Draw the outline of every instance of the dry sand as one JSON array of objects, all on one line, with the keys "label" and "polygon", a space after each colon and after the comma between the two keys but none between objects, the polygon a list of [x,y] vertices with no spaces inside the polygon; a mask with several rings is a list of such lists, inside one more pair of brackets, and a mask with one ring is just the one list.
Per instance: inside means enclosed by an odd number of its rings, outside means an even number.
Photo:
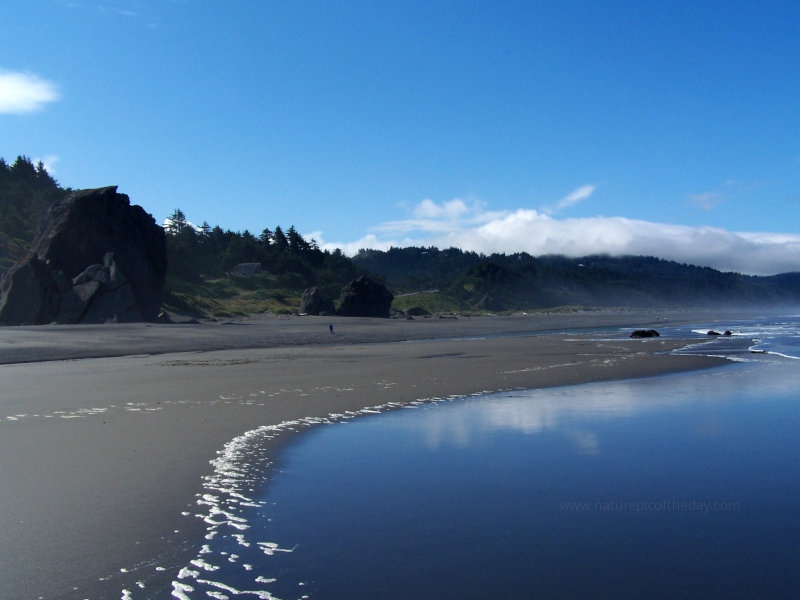
[{"label": "dry sand", "polygon": [[[680,341],[657,339],[605,341],[584,333],[480,338],[481,334],[546,331],[607,325],[652,326],[653,314],[610,312],[563,315],[408,321],[335,319],[336,335],[329,336],[325,319],[262,319],[224,325],[55,327],[0,328],[0,448],[0,598],[10,600],[34,598],[118,598],[123,588],[135,591],[134,597],[155,597],[153,586],[138,591],[136,583],[164,567],[158,576],[168,583],[195,553],[203,531],[202,521],[180,513],[194,511],[203,476],[211,472],[210,462],[229,440],[257,427],[310,416],[322,416],[389,402],[409,403],[417,399],[655,375],[722,364],[721,358],[653,354],[685,345]],[[710,321],[709,315],[685,315],[683,319]]]}]

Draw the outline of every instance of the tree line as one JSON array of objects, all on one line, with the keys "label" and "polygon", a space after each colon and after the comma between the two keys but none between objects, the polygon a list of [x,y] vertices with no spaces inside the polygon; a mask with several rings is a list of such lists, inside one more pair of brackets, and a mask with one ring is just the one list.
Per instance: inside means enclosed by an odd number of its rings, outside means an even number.
[{"label": "tree line", "polygon": [[0,156],[0,230],[9,237],[25,241],[31,240],[34,235],[40,218],[46,209],[64,196],[69,190],[62,189],[54,178],[49,174],[41,161],[35,164],[27,156],[18,156],[14,162],[9,164]]},{"label": "tree line", "polygon": [[[236,264],[258,262],[266,273],[278,276],[278,285],[296,291],[312,285],[320,285],[332,296],[338,295],[343,284],[364,272],[339,250],[322,251],[315,240],[306,240],[293,225],[284,230],[281,226],[264,228],[257,237],[248,231],[237,232],[204,223],[199,227],[192,226],[182,210],[176,208],[165,224],[168,258],[168,277],[195,283],[208,278],[222,277],[232,272]],[[27,156],[18,156],[12,164],[0,157],[0,271],[7,269],[29,249],[39,222],[46,210],[72,190],[61,186],[49,173],[42,162],[35,163]]]},{"label": "tree line", "polygon": [[554,307],[569,305],[602,306],[709,306],[796,304],[800,299],[800,272],[766,277],[721,272],[715,269],[644,256],[613,256],[600,255],[572,258],[556,255],[534,256],[524,253],[486,255],[453,248],[442,250],[431,247],[404,247],[385,251],[361,249],[352,259],[366,269],[380,273],[401,293],[435,288],[465,310],[486,309],[495,311]]},{"label": "tree line", "polygon": [[242,263],[258,263],[266,273],[278,276],[282,287],[297,289],[315,285],[325,288],[328,293],[335,296],[347,281],[364,272],[338,249],[332,251],[322,250],[314,239],[306,240],[293,225],[284,230],[281,226],[265,227],[257,237],[248,230],[237,232],[210,225],[206,222],[199,226],[191,225],[182,209],[176,209],[168,218],[165,226],[169,262],[168,273],[186,281],[197,282],[205,278],[221,277],[233,273],[235,267]]},{"label": "tree line", "polygon": [[35,164],[27,156],[18,156],[14,162],[10,164],[0,157],[0,272],[10,267],[15,262],[23,258],[34,236],[41,216],[47,208],[63,197],[70,190],[61,188],[55,179],[49,174],[41,160]]},{"label": "tree line", "polygon": [[[314,239],[307,240],[293,227],[266,227],[256,236],[248,230],[237,232],[204,223],[200,226],[192,225],[183,211],[176,208],[165,223],[168,257],[168,287],[175,282],[197,283],[231,274],[239,263],[259,263],[268,277],[258,285],[275,286],[298,293],[306,287],[318,285],[328,297],[336,297],[344,284],[361,274],[381,274],[397,293],[436,289],[463,309],[511,310],[569,305],[618,306],[757,304],[797,303],[800,298],[800,274],[794,273],[765,277],[754,277],[642,256],[611,257],[602,255],[577,258],[558,256],[532,256],[526,253],[486,255],[456,248],[416,247],[392,248],[387,251],[363,249],[351,260],[339,250],[322,250]],[[10,164],[0,157],[0,271],[11,266],[30,245],[39,221],[46,209],[72,190],[62,188],[40,161],[36,164],[23,155]]]}]

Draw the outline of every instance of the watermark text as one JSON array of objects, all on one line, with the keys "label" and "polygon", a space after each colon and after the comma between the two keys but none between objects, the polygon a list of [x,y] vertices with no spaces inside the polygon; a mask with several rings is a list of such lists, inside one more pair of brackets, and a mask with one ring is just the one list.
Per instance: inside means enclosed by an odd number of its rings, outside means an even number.
[{"label": "watermark text", "polygon": [[707,514],[714,512],[739,512],[742,508],[740,502],[698,501],[675,500],[665,499],[656,501],[569,501],[559,502],[559,510],[566,512],[611,512],[639,514],[643,513],[666,512],[679,512]]}]

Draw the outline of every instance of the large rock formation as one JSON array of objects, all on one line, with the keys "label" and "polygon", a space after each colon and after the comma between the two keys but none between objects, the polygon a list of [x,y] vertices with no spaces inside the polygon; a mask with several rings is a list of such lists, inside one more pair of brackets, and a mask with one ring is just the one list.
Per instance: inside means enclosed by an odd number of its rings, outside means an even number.
[{"label": "large rock formation", "polygon": [[0,280],[0,324],[87,323],[153,321],[158,316],[167,264],[165,235],[154,219],[139,206],[131,206],[128,196],[117,193],[116,186],[73,192],[50,208],[41,221],[28,259],[12,267]]},{"label": "large rock formation", "polygon": [[364,276],[361,276],[351,282],[342,289],[338,314],[344,316],[356,316],[390,318],[390,307],[394,296],[382,284],[375,282]]},{"label": "large rock formation", "polygon": [[301,301],[299,311],[301,314],[316,315],[326,315],[335,314],[335,309],[333,301],[325,296],[316,286],[305,289],[301,297]]}]

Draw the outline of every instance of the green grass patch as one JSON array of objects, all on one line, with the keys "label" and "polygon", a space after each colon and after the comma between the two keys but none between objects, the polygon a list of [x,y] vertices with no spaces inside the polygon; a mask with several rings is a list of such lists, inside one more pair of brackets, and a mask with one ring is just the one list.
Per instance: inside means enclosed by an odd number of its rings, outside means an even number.
[{"label": "green grass patch", "polygon": [[392,308],[399,310],[406,311],[413,307],[420,307],[432,314],[462,313],[467,308],[461,302],[445,293],[441,292],[426,292],[412,295],[396,297],[393,301]]},{"label": "green grass patch", "polygon": [[290,314],[298,311],[302,290],[282,288],[277,286],[278,278],[267,273],[250,277],[230,277],[205,280],[201,282],[191,282],[167,275],[166,290],[163,308],[169,311],[201,318],[226,318],[261,313]]}]

